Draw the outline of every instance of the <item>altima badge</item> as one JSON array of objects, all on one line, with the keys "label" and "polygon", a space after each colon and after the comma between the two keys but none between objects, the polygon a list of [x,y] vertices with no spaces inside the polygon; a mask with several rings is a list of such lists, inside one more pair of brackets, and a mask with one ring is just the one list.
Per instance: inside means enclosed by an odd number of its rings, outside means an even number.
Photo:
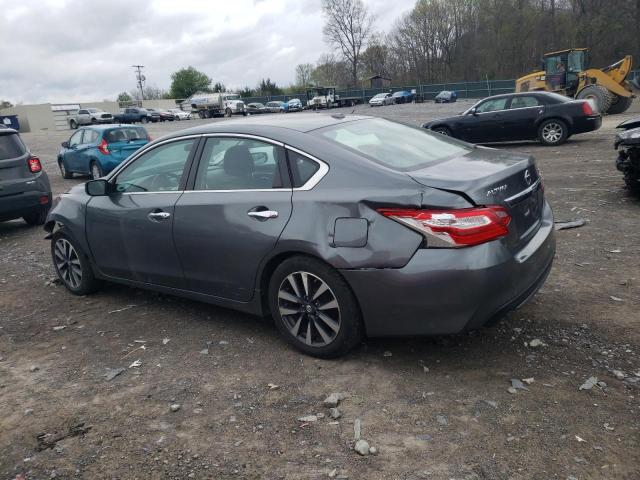
[{"label": "altima badge", "polygon": [[529,170],[525,170],[524,177],[525,181],[528,186],[531,185],[531,176]]}]

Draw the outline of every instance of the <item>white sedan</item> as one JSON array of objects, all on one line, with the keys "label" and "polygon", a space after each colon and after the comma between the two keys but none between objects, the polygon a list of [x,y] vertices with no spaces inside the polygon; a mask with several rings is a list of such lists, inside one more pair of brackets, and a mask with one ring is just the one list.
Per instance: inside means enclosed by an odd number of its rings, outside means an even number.
[{"label": "white sedan", "polygon": [[190,112],[186,112],[182,110],[178,109],[169,109],[168,111],[172,113],[174,115],[174,119],[177,120],[189,120],[192,118]]},{"label": "white sedan", "polygon": [[369,100],[370,106],[381,106],[390,105],[394,103],[393,97],[391,93],[379,93]]}]

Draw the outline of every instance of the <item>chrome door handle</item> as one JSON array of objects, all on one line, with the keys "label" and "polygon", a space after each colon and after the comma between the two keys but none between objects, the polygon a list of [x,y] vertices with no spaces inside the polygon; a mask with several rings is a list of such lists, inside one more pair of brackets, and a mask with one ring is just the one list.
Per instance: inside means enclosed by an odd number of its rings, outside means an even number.
[{"label": "chrome door handle", "polygon": [[250,211],[246,214],[249,216],[257,219],[262,221],[278,217],[278,213],[277,211],[267,210],[263,210],[259,211]]},{"label": "chrome door handle", "polygon": [[169,218],[170,218],[171,214],[167,212],[151,212],[148,214],[148,218],[153,221],[158,221],[165,220]]}]

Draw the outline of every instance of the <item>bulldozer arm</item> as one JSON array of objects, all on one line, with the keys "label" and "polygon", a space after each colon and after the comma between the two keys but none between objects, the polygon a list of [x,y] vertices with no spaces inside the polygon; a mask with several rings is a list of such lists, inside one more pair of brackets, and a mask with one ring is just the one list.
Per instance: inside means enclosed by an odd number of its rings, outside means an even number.
[{"label": "bulldozer arm", "polygon": [[633,94],[630,83],[625,80],[626,76],[621,79],[623,80],[615,80],[621,77],[617,74],[615,78],[605,71],[597,69],[590,69],[580,74],[580,83],[578,92],[587,86],[595,84],[603,86],[611,92],[621,97],[627,98],[632,96]]}]

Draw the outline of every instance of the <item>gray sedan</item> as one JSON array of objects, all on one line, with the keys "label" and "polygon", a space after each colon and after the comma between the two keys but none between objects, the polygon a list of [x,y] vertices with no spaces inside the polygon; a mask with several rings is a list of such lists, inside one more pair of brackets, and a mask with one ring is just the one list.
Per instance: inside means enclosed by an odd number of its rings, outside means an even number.
[{"label": "gray sedan", "polygon": [[309,114],[295,116],[259,117],[209,124],[168,135],[145,146],[105,178],[78,185],[58,200],[46,222],[55,270],[68,291],[82,296],[95,290],[103,280],[175,294],[255,314],[271,316],[288,342],[309,354],[324,357],[341,356],[367,336],[450,334],[477,327],[528,300],[541,286],[550,270],[555,250],[552,212],[543,195],[542,181],[532,157],[479,147],[375,117]]}]

